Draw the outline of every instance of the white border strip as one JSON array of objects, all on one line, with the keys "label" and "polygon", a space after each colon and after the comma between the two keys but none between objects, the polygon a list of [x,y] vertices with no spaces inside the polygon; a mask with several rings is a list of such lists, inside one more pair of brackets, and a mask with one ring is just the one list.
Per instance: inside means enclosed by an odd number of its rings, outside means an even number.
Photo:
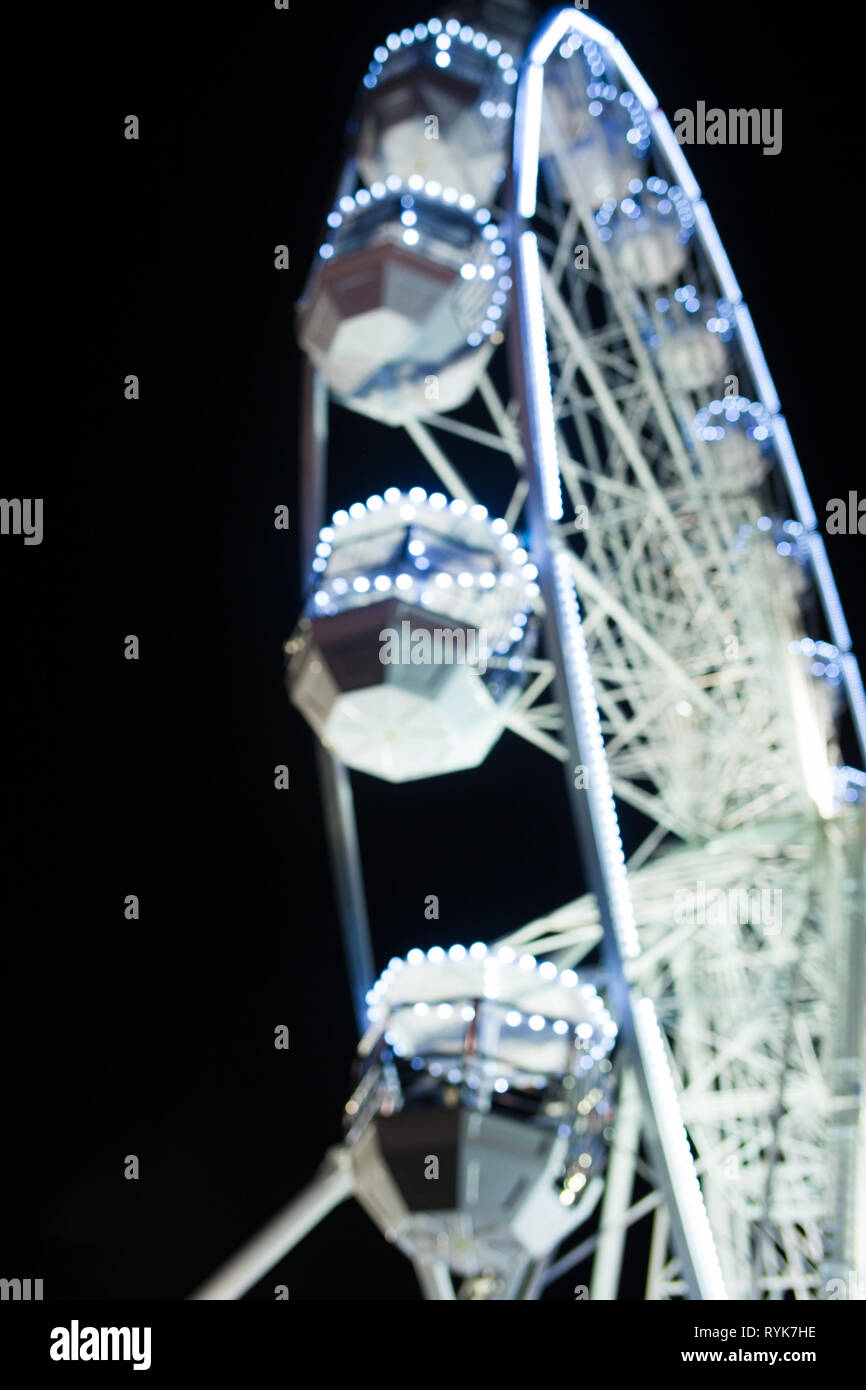
[{"label": "white border strip", "polygon": [[797,518],[809,532],[817,528],[817,519],[799,460],[793,445],[785,416],[776,414],[772,422],[774,439],[777,453],[780,459]]},{"label": "white border strip", "polygon": [[531,379],[535,389],[529,406],[537,424],[546,517],[555,522],[562,520],[564,513],[556,442],[555,419],[553,410],[537,237],[532,231],[524,231],[520,236],[517,245],[517,253],[520,263],[522,280],[525,285],[525,312],[531,358]]},{"label": "white border strip", "polygon": [[697,225],[699,238],[718,278],[724,295],[734,307],[742,300],[742,293],[706,203],[703,199],[698,199],[693,208]]},{"label": "white border strip", "polygon": [[776,415],[780,408],[780,402],[761,347],[757,335],[751,315],[744,302],[734,305],[734,313],[743,348],[754,377],[760,400],[770,414]]}]

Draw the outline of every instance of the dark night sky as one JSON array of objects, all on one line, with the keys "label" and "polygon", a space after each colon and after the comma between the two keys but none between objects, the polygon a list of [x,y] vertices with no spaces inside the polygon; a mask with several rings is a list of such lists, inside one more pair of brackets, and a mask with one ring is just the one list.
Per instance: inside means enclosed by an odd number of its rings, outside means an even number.
[{"label": "dark night sky", "polygon": [[[47,133],[31,166],[50,211],[38,219],[24,203],[19,219],[43,296],[34,355],[23,351],[19,366],[36,376],[26,442],[7,467],[3,495],[45,497],[45,543],[26,549],[4,537],[6,743],[5,922],[5,1272],[45,1278],[45,1297],[182,1298],[299,1188],[339,1136],[355,1037],[326,858],[310,734],[283,692],[281,646],[299,614],[298,535],[272,529],[273,506],[285,501],[297,515],[296,423],[300,359],[292,337],[293,312],[330,203],[353,88],[386,33],[429,16],[404,0],[329,7],[299,0],[286,15],[266,3],[193,6],[187,1],[77,16],[52,44],[66,62],[64,95],[40,119]],[[862,486],[858,364],[842,345],[852,311],[849,197],[862,162],[854,144],[854,93],[835,92],[840,61],[782,2],[730,9],[657,0],[651,5],[598,5],[669,112],[696,104],[783,108],[784,147],[775,159],[754,148],[695,148],[690,156],[758,329],[820,516],[826,499]],[[480,771],[397,788],[355,778],[378,968],[414,945],[490,939],[583,891],[559,769],[507,734]],[[343,1207],[257,1291],[285,1281],[294,1299],[415,1300],[413,1273],[355,1206]],[[342,506],[411,475],[399,436],[361,427],[345,432],[329,503]],[[856,644],[863,646],[859,539],[827,540]],[[141,375],[142,401],[125,403],[121,384],[128,371]],[[273,790],[274,764],[291,765],[291,793]],[[123,921],[125,894],[141,895],[141,922]],[[142,660],[122,660],[124,634],[140,635]],[[141,115],[141,141],[122,140],[126,113]],[[442,921],[424,922],[424,895],[440,895]],[[292,271],[273,270],[273,246],[290,245]],[[140,1156],[141,1181],[123,1181],[123,1156]],[[276,1023],[292,1030],[288,1055],[271,1045]],[[68,407],[52,390],[56,375],[71,387]]]}]

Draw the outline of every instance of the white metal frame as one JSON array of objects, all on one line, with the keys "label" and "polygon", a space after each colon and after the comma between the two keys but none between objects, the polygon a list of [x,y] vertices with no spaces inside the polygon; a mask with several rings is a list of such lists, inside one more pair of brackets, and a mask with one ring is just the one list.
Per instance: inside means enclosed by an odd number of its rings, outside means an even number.
[{"label": "white metal frame", "polygon": [[[515,291],[509,335],[512,399],[501,399],[489,374],[478,387],[488,427],[441,415],[406,424],[406,440],[451,495],[482,500],[486,468],[514,469],[514,489],[504,516],[513,529],[525,515],[539,577],[547,650],[528,664],[527,689],[508,715],[508,728],[564,765],[575,827],[591,894],[501,939],[570,966],[600,951],[610,1003],[620,1022],[625,1056],[599,1230],[514,1285],[512,1297],[533,1297],[568,1269],[592,1259],[591,1298],[616,1299],[630,1233],[641,1220],[652,1223],[645,1298],[819,1298],[829,1278],[866,1266],[866,1138],[861,1104],[864,1058],[864,816],[833,803],[836,714],[826,691],[790,659],[789,642],[803,636],[802,572],[820,597],[857,736],[866,760],[866,700],[817,520],[754,326],[699,188],[656,98],[617,39],[583,12],[568,6],[547,19],[529,45],[518,84],[509,216]],[[773,495],[787,500],[809,562],[804,572],[779,558],[754,530],[761,498],[721,486],[708,446],[686,436],[700,399],[670,392],[637,328],[636,291],[624,281],[581,195],[556,120],[544,99],[545,68],[569,33],[599,43],[650,117],[656,167],[688,195],[697,221],[688,273],[701,292],[728,301],[736,327],[730,351],[744,394],[761,401],[773,418]],[[329,761],[322,766],[323,791],[352,987],[361,1032],[372,959],[348,772]],[[238,1297],[354,1186],[344,1148],[309,1192],[197,1296]],[[327,394],[321,379],[307,369],[303,496],[305,572],[321,522],[327,447]],[[729,916],[714,926],[675,919],[676,895],[698,884],[716,895],[745,887],[783,895],[781,928]],[[626,867],[618,830],[616,802],[638,810],[652,827]],[[415,1264],[425,1298],[456,1297],[446,1267]],[[477,483],[463,477],[448,453],[449,436],[477,445]],[[591,270],[574,271],[571,252],[576,242],[589,246]],[[750,526],[752,538],[731,565],[731,540]],[[349,192],[357,177],[350,159],[340,186]],[[586,768],[585,786],[574,786],[575,764]],[[636,1200],[637,1174],[651,1190]]]}]

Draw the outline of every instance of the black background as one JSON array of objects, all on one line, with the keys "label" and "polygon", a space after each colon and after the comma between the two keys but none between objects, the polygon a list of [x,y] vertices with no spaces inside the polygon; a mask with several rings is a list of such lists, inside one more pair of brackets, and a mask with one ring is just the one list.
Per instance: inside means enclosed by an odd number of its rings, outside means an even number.
[{"label": "black background", "polygon": [[[391,31],[429,16],[404,0],[337,6],[294,0],[289,13],[258,3],[187,3],[68,14],[17,53],[24,84],[9,161],[28,181],[11,214],[22,245],[5,270],[27,301],[25,328],[8,342],[16,373],[2,494],[46,499],[43,545],[3,537],[4,778],[3,1055],[4,1101],[2,1275],[44,1278],[46,1298],[181,1299],[304,1183],[340,1132],[355,1036],[326,857],[310,733],[283,692],[281,646],[299,614],[297,455],[299,359],[292,314],[330,206],[350,100],[375,46]],[[598,6],[669,112],[696,104],[783,108],[783,152],[773,159],[752,146],[687,151],[750,307],[820,516],[828,499],[863,485],[859,362],[845,336],[860,311],[860,140],[840,21],[827,41],[786,4],[725,8],[660,0]],[[397,788],[354,778],[379,969],[412,946],[493,938],[583,890],[558,768],[508,734],[479,771]],[[251,1295],[267,1300],[282,1281],[296,1300],[417,1300],[411,1269],[353,1204],[339,1209]],[[333,464],[332,507],[414,478],[400,436],[358,428]],[[827,542],[857,649],[863,541],[848,535]],[[291,766],[291,792],[273,790],[275,764]],[[273,507],[292,508],[290,534],[273,530]],[[424,921],[426,894],[440,895],[441,922]],[[124,401],[123,378],[140,375],[141,401]],[[123,898],[140,895],[141,921],[124,921]],[[123,660],[123,637],[140,636],[141,660]],[[290,246],[291,271],[274,270],[273,247]],[[124,1155],[140,1157],[140,1181],[123,1180]],[[274,1051],[273,1028],[290,1026],[290,1052]],[[127,113],[141,117],[140,141],[122,138]],[[41,54],[55,61],[49,86]]]}]

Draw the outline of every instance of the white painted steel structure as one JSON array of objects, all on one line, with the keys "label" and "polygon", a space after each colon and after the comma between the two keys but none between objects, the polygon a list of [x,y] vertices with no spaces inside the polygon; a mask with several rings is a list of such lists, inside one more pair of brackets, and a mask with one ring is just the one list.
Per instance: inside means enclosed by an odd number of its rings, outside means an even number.
[{"label": "white painted steel structure", "polygon": [[[578,8],[555,11],[531,39],[519,69],[511,160],[496,215],[509,245],[498,266],[514,279],[508,336],[509,396],[484,372],[476,392],[487,423],[437,413],[404,423],[406,443],[448,493],[473,503],[493,470],[514,476],[507,528],[522,531],[538,575],[545,653],[526,662],[524,691],[506,712],[507,727],[562,764],[590,893],[491,945],[552,960],[560,970],[598,961],[606,999],[621,1034],[618,1108],[597,1227],[553,1261],[555,1250],[493,1297],[538,1297],[546,1282],[592,1258],[591,1298],[617,1299],[625,1259],[646,1258],[645,1298],[821,1298],[830,1280],[866,1268],[866,1136],[863,1097],[866,846],[866,776],[841,765],[838,734],[845,709],[866,761],[866,701],[813,506],[754,326],[699,187],[655,97],[618,39]],[[372,963],[348,772],[322,752],[323,791],[363,1052],[377,1029],[367,1019]],[[572,63],[604,84],[603,100],[628,112],[639,153],[629,197],[594,206],[579,162],[586,156],[567,119]],[[327,395],[321,378],[308,368],[304,452],[305,570],[312,560],[321,524],[327,445]],[[313,1191],[314,1218],[368,1179],[344,1147]],[[238,1297],[263,1270],[260,1242],[199,1296]],[[642,197],[652,204],[652,256],[622,256],[618,249]],[[414,1260],[425,1298],[454,1298],[447,1249],[439,1260]],[[646,836],[626,864],[616,805],[643,816]],[[274,1262],[310,1227],[295,1205],[270,1242]],[[471,476],[449,457],[449,439],[475,446]],[[669,284],[639,283],[658,264],[677,267]],[[350,197],[359,180],[350,158],[340,191]],[[477,1279],[467,1297],[485,1297]]]}]

